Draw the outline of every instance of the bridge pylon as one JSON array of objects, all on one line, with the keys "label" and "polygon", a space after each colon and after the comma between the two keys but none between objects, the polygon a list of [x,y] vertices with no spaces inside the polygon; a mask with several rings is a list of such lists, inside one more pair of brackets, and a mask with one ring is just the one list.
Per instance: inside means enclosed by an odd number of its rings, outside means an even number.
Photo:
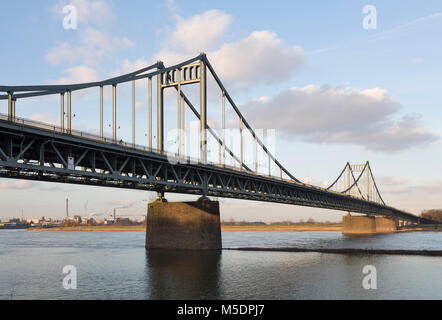
[{"label": "bridge pylon", "polygon": [[364,164],[353,164],[347,163],[336,180],[326,189],[331,190],[355,197],[365,200],[385,205],[385,203],[379,191],[372,172],[369,161]]},{"label": "bridge pylon", "polygon": [[156,201],[149,204],[146,228],[146,249],[180,249],[203,250],[221,250],[221,239],[220,209],[218,201],[212,201],[206,197],[202,197],[196,201],[190,202],[166,202]]}]

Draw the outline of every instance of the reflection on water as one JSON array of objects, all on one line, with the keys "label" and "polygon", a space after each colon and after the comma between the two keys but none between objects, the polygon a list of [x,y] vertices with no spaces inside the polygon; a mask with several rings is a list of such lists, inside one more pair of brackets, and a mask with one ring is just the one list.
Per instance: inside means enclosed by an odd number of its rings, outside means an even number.
[{"label": "reflection on water", "polygon": [[219,282],[220,278],[220,269],[221,251],[204,251],[160,250],[151,250],[146,252],[146,262],[149,281],[150,293],[149,299],[221,299]]},{"label": "reflection on water", "polygon": [[[146,251],[144,247],[145,232],[54,232],[0,231],[0,299],[442,299],[442,258],[417,256],[324,254],[316,253],[241,251],[230,250],[218,251]],[[440,250],[442,245],[441,233],[411,233],[352,238],[344,237],[338,232],[237,232],[223,234],[223,247],[267,246],[272,247],[324,247],[408,249],[414,248]],[[78,278],[77,290],[65,290],[62,286],[63,277],[62,270],[65,265],[76,265]],[[366,290],[362,288],[363,270],[364,265],[374,265],[377,271],[378,290]]]}]

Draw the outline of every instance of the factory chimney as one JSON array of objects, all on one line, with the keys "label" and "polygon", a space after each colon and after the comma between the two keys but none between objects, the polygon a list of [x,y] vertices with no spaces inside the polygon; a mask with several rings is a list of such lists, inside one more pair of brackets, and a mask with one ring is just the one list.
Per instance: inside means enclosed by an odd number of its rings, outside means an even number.
[{"label": "factory chimney", "polygon": [[65,217],[66,221],[69,221],[69,215],[68,202],[68,198],[66,198],[66,219]]}]

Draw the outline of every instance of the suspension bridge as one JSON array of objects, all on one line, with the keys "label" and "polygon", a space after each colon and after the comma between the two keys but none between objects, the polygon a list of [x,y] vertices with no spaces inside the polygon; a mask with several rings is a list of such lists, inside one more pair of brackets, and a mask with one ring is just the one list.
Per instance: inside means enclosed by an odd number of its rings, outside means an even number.
[{"label": "suspension bridge", "polygon": [[[388,206],[381,196],[369,163],[363,164],[347,164],[334,182],[327,188],[315,186],[301,182],[281,164],[244,117],[204,53],[194,58],[169,67],[160,62],[134,72],[98,82],[64,85],[0,86],[0,100],[8,100],[8,114],[0,114],[0,177],[155,191],[161,195],[165,192],[272,202],[345,211],[377,216],[384,216],[416,223],[420,223],[420,218],[410,213]],[[85,96],[92,88],[98,91],[100,100],[96,102],[99,127],[99,135],[72,129],[74,103],[72,93],[82,92]],[[60,97],[60,125],[44,123],[18,117],[16,111],[22,100],[55,95]],[[131,83],[132,141],[126,142],[117,136],[117,86]],[[170,87],[176,95],[176,151],[165,151],[165,91]],[[136,91],[142,81],[147,86],[143,90],[147,106],[147,124],[146,145],[136,144]],[[213,128],[208,122],[208,79],[209,75],[216,85],[212,91],[219,95],[220,104],[216,106],[222,114],[222,128]],[[186,128],[185,113],[191,113],[199,125],[198,143],[199,147],[198,156],[191,156],[186,152],[189,141],[185,139]],[[226,142],[226,107],[236,118],[239,131],[239,151]],[[105,136],[103,114],[104,88],[112,88],[112,137]],[[218,161],[208,160],[208,138],[216,143],[218,150]],[[252,145],[254,163],[246,163],[244,151],[246,133],[250,138],[246,142]],[[191,85],[198,98],[194,102],[183,89]],[[157,114],[154,125],[153,110]],[[155,138],[156,146],[152,145]]]}]

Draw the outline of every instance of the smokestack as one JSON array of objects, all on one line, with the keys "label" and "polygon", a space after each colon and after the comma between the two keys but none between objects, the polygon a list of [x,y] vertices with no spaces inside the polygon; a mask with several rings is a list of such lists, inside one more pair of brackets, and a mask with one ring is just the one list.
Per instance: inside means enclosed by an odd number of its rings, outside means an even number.
[{"label": "smokestack", "polygon": [[69,220],[69,216],[68,205],[68,198],[66,198],[66,220]]}]

